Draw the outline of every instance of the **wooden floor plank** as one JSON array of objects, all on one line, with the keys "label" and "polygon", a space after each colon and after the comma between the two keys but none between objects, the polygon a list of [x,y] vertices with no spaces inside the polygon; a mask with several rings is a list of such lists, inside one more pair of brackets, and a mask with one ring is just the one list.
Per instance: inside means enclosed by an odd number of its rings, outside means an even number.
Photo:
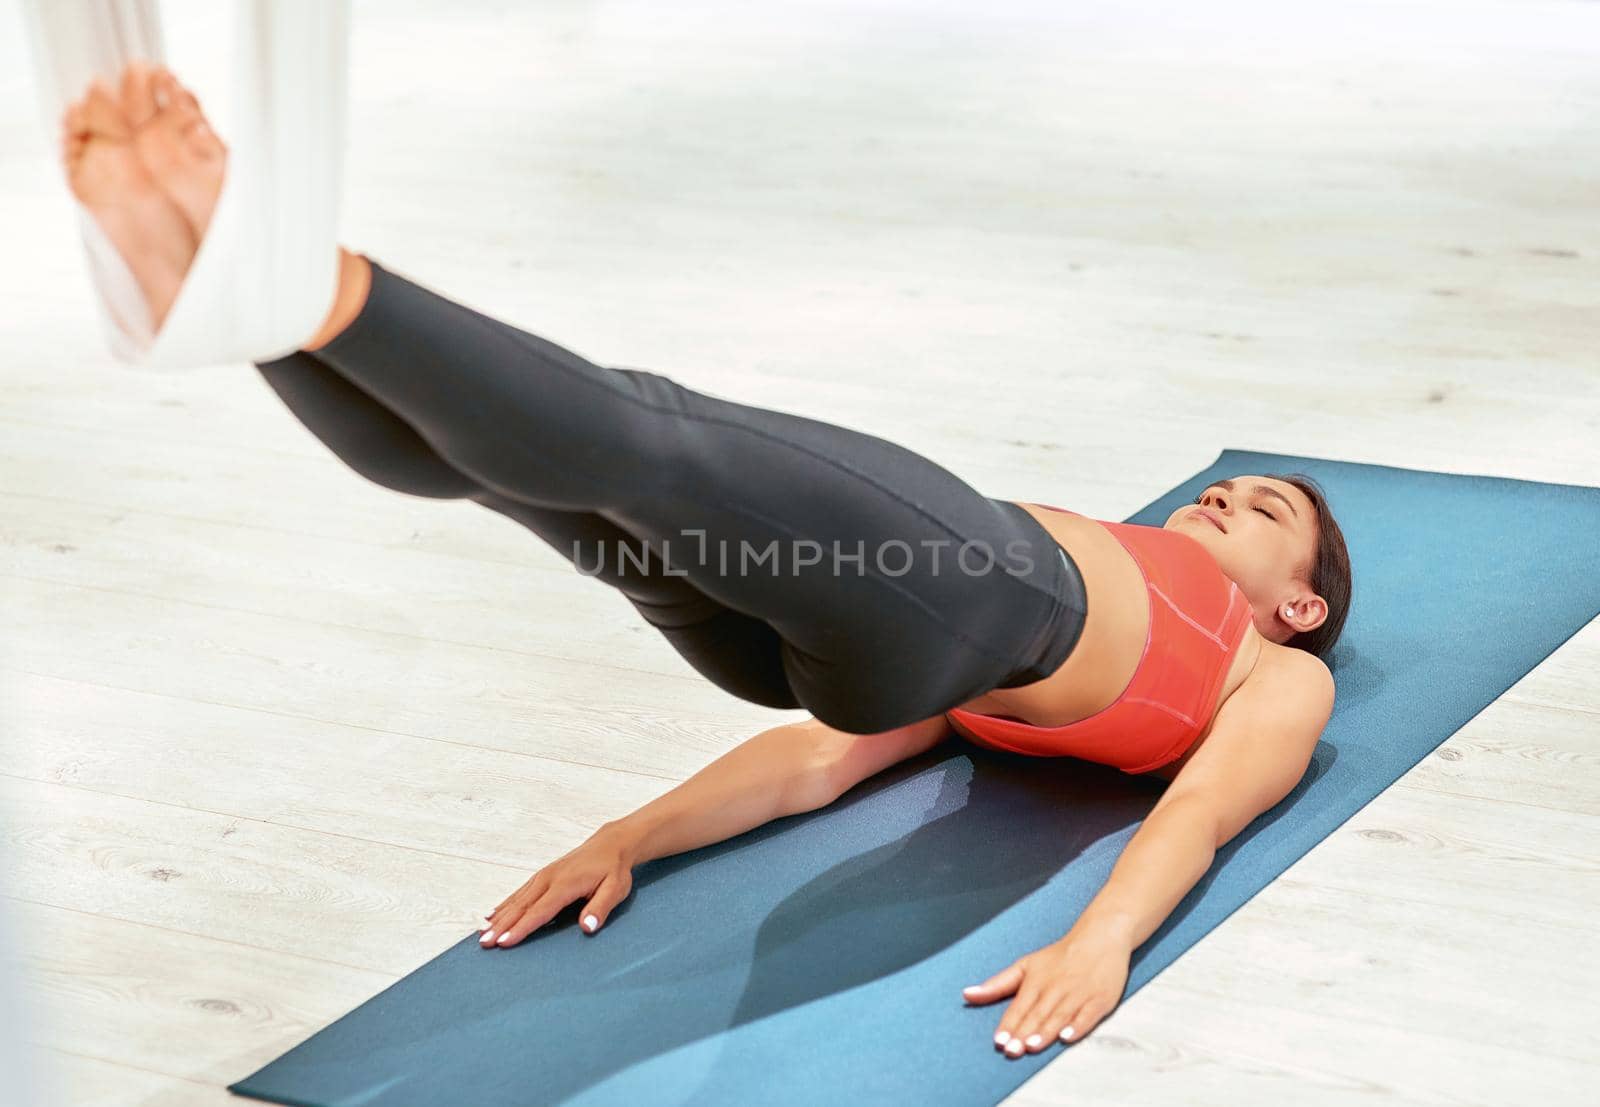
[{"label": "wooden floor plank", "polygon": [[[1226,447],[1600,486],[1598,147],[1588,137],[1600,105],[1600,9],[1560,0],[1176,6],[1145,0],[1105,6],[947,0],[788,0],[782,5],[611,0],[604,4],[356,4],[345,239],[420,281],[606,364],[649,368],[716,395],[850,425],[926,453],[987,493],[1121,520]],[[113,366],[93,325],[72,214],[27,90],[21,36],[0,37],[0,191],[8,200],[0,311],[0,819],[11,833],[3,885],[40,1007],[36,1055],[85,1103],[171,1107],[233,1102],[222,1088],[434,955],[535,866],[778,718],[702,682],[626,606],[512,523],[476,507],[393,495],[348,471],[302,428],[249,366],[160,375]],[[1587,938],[1600,903],[1592,846],[1600,803],[1600,625],[1590,624],[1120,1008],[1098,1032],[1009,1097],[1014,1104],[1581,1104],[1596,1084],[1596,982]],[[172,21],[172,56],[217,68],[185,21]]]}]

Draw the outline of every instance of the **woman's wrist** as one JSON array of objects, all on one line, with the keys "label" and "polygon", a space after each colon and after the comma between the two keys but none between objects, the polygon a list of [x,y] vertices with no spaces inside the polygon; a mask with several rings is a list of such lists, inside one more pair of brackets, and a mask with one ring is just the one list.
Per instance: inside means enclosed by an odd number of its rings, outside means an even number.
[{"label": "woman's wrist", "polygon": [[1127,949],[1130,953],[1135,946],[1137,919],[1125,913],[1097,910],[1092,902],[1071,927],[1065,938],[1084,938],[1099,943],[1111,943]]},{"label": "woman's wrist", "polygon": [[608,838],[623,853],[630,867],[652,859],[645,847],[648,828],[639,810],[627,816],[605,823],[594,832],[594,836]]}]

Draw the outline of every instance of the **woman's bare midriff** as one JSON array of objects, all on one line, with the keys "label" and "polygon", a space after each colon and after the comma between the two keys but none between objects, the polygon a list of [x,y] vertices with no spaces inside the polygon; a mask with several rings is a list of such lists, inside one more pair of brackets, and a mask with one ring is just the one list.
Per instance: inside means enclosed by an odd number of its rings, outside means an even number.
[{"label": "woman's bare midriff", "polygon": [[[1140,568],[1131,555],[1110,532],[1094,520],[1019,503],[1046,528],[1079,567],[1085,586],[1088,614],[1081,636],[1068,659],[1051,676],[1022,687],[994,690],[960,705],[963,709],[986,714],[1011,716],[1036,726],[1064,726],[1089,717],[1114,703],[1131,681],[1143,653],[1148,629],[1150,599]],[[1263,638],[1252,623],[1231,665],[1212,714],[1246,681],[1268,648],[1282,649]],[[1197,750],[1211,729],[1209,718],[1204,731],[1181,760],[1156,773],[1170,777]]]}]

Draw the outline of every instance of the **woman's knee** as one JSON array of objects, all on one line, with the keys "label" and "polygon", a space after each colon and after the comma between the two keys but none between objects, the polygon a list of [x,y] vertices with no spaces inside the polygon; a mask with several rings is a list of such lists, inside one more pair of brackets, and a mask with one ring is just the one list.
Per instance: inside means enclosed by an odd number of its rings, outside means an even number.
[{"label": "woman's knee", "polygon": [[259,372],[293,415],[320,441],[352,470],[382,487],[412,495],[443,499],[465,498],[480,490],[479,484],[441,458],[411,426],[385,406],[309,355],[298,353],[277,361],[258,365]]},{"label": "woman's knee", "polygon": [[470,497],[483,491],[479,483],[443,459],[407,428],[403,434],[384,424],[355,420],[339,428],[336,433],[326,434],[314,427],[313,431],[350,468],[373,483],[393,491],[432,499],[460,499]]},{"label": "woman's knee", "polygon": [[929,718],[982,693],[983,679],[952,683],[948,656],[943,663],[904,656],[873,658],[846,657],[825,662],[785,642],[782,656],[788,680],[802,706],[827,726],[856,735],[878,733]]},{"label": "woman's knee", "polygon": [[947,708],[929,707],[923,697],[904,697],[884,688],[852,689],[845,687],[818,687],[795,691],[801,705],[821,722],[837,730],[852,734],[877,734],[928,718]]},{"label": "woman's knee", "polygon": [[370,456],[361,464],[352,466],[366,478],[386,488],[414,496],[437,499],[461,499],[470,498],[482,492],[482,485],[435,456],[390,454],[376,457]]}]

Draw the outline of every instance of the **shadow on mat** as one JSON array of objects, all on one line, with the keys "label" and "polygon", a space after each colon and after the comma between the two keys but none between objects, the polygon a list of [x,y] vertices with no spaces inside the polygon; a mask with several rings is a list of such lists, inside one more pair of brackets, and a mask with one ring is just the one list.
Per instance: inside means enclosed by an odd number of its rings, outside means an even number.
[{"label": "shadow on mat", "polygon": [[[575,927],[582,900],[514,949],[484,951],[473,935],[286,1055],[301,1089],[311,1074],[329,1104],[413,1103],[452,1073],[469,1088],[517,1090],[517,1103],[558,1103],[652,1056],[895,973],[948,947],[1039,889],[1096,843],[1124,832],[1146,815],[1166,783],[1087,763],[1006,754],[952,741],[874,777],[822,810],[779,820],[723,843],[638,866],[633,892],[594,937]],[[1232,852],[1287,810],[1333,764],[1334,747],[1320,742],[1308,773],[1289,798],[1228,844],[1206,876],[1151,939],[1178,925]],[[269,1069],[240,1089],[268,1095],[274,1082]],[[796,889],[775,903],[762,888]],[[897,837],[882,824],[899,820],[907,830]],[[952,982],[950,1002],[959,1003],[959,982]]]}]

